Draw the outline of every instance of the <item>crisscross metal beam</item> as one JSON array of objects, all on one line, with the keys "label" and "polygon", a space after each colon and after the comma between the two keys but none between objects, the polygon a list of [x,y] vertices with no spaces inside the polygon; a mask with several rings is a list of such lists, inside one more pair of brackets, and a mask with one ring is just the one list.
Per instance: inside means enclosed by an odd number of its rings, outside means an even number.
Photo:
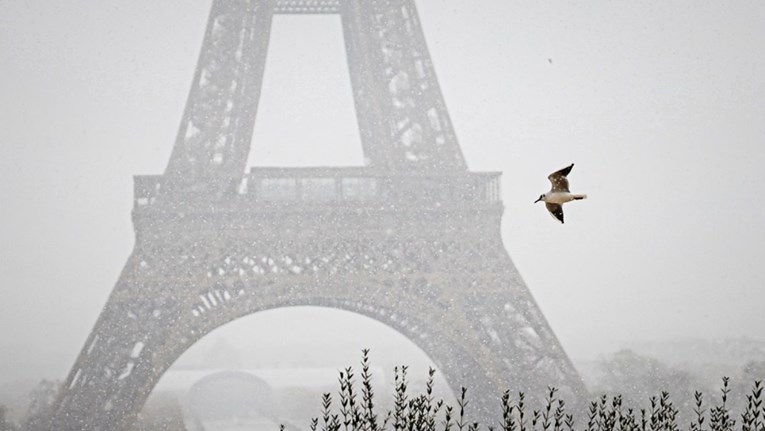
[{"label": "crisscross metal beam", "polygon": [[275,6],[274,13],[277,14],[335,14],[340,12],[340,0],[278,0]]}]

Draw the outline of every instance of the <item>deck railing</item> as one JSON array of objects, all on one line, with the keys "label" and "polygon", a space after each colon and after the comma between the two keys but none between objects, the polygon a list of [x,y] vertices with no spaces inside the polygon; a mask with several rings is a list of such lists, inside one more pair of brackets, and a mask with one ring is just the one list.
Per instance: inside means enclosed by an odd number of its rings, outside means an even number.
[{"label": "deck railing", "polygon": [[[464,172],[453,174],[402,173],[376,171],[368,168],[253,168],[244,178],[231,180],[231,193],[214,201],[218,204],[310,205],[377,204],[391,204],[435,207],[442,206],[475,204],[493,204],[501,202],[501,172]],[[156,204],[163,191],[164,176],[135,176],[135,208],[148,207]],[[204,193],[189,193],[182,196],[169,196],[174,204],[211,202],[213,197],[205,197]]]}]

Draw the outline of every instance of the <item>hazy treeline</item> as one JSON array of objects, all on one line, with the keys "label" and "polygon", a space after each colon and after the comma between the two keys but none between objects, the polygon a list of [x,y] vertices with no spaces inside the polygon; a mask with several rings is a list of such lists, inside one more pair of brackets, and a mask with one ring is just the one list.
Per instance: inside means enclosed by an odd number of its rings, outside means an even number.
[{"label": "hazy treeline", "polygon": [[[625,430],[641,425],[641,409],[645,411],[646,419],[650,422],[652,409],[664,409],[663,415],[669,415],[677,426],[686,429],[693,423],[700,425],[697,431],[707,430],[711,419],[699,421],[699,413],[711,414],[713,402],[718,408],[724,394],[721,390],[722,380],[720,376],[711,376],[698,371],[669,365],[659,360],[627,350],[623,350],[599,359],[587,383],[590,390],[593,412],[558,413],[562,428],[569,413],[572,427],[591,429],[592,413],[596,418],[619,417]],[[759,395],[755,382],[765,379],[765,360],[759,361],[753,360],[738,369],[738,373],[725,380],[725,405],[732,423],[737,420],[742,427],[745,423],[744,416],[749,409],[754,420],[761,420],[765,412],[755,415],[754,399]],[[27,402],[23,409],[12,409],[7,405],[0,404],[0,431],[36,429],[54,401],[59,383],[49,380],[42,380],[30,392],[14,394],[16,399],[26,398]],[[160,397],[161,401],[145,406],[136,429],[144,431],[182,429],[181,408],[177,400]],[[560,406],[554,392],[547,397],[550,406],[526,406],[525,420],[531,421],[525,426],[531,427],[535,409],[541,415],[549,408],[554,409],[574,404],[576,400],[564,400]],[[519,415],[518,395],[508,391],[504,402],[499,393],[497,399],[498,421],[506,421],[507,407]],[[392,399],[376,403],[387,410],[424,408],[420,405],[401,406],[399,375]],[[429,414],[438,416],[439,425],[446,420],[447,408],[444,404],[437,412],[432,409]],[[431,376],[413,376],[427,381],[424,385],[408,385],[427,389],[433,385]],[[535,426],[544,428],[544,417],[540,416]],[[361,367],[368,366],[369,358],[365,353]],[[533,428],[519,428],[510,431],[531,431]],[[753,428],[744,431],[765,431],[762,427],[758,428]],[[421,396],[408,396],[409,403]],[[548,420],[554,426],[554,416],[549,416]],[[380,394],[377,398],[384,398],[391,394]],[[431,399],[431,410],[437,401]],[[451,419],[456,414],[454,410],[450,414]],[[334,414],[326,410],[323,414]]]}]

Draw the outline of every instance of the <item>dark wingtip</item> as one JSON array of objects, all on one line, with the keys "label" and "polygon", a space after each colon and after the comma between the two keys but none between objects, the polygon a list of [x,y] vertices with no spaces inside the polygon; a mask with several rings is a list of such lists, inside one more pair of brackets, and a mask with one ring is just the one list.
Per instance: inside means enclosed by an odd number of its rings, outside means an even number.
[{"label": "dark wingtip", "polygon": [[558,172],[564,176],[564,177],[568,175],[571,171],[573,169],[574,163],[573,163],[568,166],[564,168],[559,171]]}]

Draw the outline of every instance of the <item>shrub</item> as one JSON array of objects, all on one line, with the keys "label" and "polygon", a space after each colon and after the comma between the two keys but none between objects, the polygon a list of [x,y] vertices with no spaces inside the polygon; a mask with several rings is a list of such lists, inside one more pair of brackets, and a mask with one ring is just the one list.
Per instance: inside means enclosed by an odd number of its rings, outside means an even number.
[{"label": "shrub", "polygon": [[[723,377],[720,400],[710,408],[706,406],[702,392],[695,392],[691,411],[685,414],[693,419],[685,426],[681,426],[678,416],[679,411],[673,403],[668,392],[664,391],[648,399],[648,407],[625,406],[620,395],[611,396],[603,395],[590,402],[582,428],[577,428],[573,413],[567,412],[565,401],[557,397],[557,389],[549,387],[542,406],[532,410],[526,403],[525,393],[520,392],[515,400],[507,390],[498,398],[497,421],[502,431],[573,431],[579,429],[583,431],[678,431],[682,428],[691,431],[734,431],[736,424],[729,400],[730,389],[729,378]],[[322,396],[321,416],[312,420],[309,427],[313,431],[477,431],[482,425],[465,417],[465,407],[468,403],[467,388],[461,388],[455,406],[446,405],[442,400],[435,400],[433,396],[433,378],[436,370],[429,370],[424,393],[413,395],[407,392],[407,367],[395,368],[393,409],[381,413],[376,410],[370,371],[369,349],[362,350],[360,390],[357,386],[353,369],[349,367],[340,372],[337,402],[329,392]],[[756,379],[746,400],[744,410],[740,415],[740,431],[765,431],[765,409],[762,398],[763,384]],[[495,426],[486,424],[487,431],[498,431]]]}]

